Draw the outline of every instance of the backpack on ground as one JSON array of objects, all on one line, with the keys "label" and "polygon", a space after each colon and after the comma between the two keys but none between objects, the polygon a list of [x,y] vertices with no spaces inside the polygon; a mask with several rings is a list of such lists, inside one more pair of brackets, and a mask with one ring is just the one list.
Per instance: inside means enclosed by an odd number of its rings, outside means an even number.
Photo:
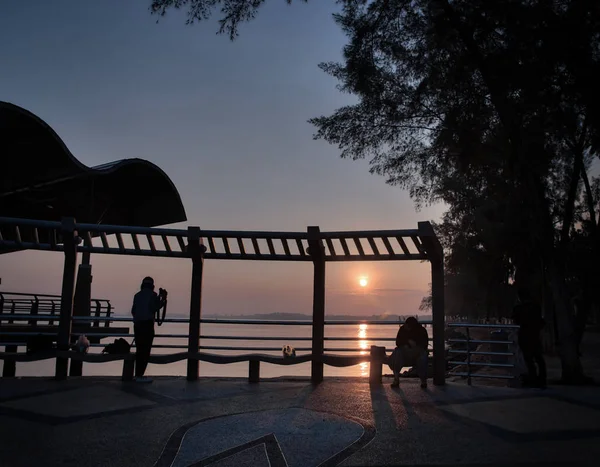
[{"label": "backpack on ground", "polygon": [[37,334],[27,339],[27,343],[26,352],[28,356],[35,353],[54,349],[54,340],[53,336],[45,335],[41,334]]},{"label": "backpack on ground", "polygon": [[130,350],[133,343],[129,344],[126,340],[122,338],[117,338],[113,343],[107,344],[101,353],[114,354],[126,354],[130,353]]}]

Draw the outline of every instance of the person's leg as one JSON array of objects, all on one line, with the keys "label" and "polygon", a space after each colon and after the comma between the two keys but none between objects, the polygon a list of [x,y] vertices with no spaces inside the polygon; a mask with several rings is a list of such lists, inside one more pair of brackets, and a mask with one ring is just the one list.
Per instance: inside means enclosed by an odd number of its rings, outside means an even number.
[{"label": "person's leg", "polygon": [[145,370],[144,361],[144,350],[146,347],[146,335],[145,335],[143,323],[134,323],[134,332],[136,344],[135,365],[135,377],[142,377]]},{"label": "person's leg", "polygon": [[421,387],[426,387],[427,383],[428,356],[428,351],[423,351],[417,358],[416,365],[417,373],[420,379],[421,383]]},{"label": "person's leg", "polygon": [[143,348],[140,348],[139,350],[141,354],[140,361],[140,377],[144,376],[147,367],[153,341],[154,337],[154,332],[153,323],[150,321],[143,323],[143,339],[144,343]]},{"label": "person's leg", "polygon": [[533,357],[537,365],[538,369],[538,373],[537,382],[541,387],[545,387],[547,378],[547,372],[545,360],[543,354],[543,348],[542,344],[540,339],[540,341],[536,343],[535,350]]},{"label": "person's leg", "polygon": [[529,385],[536,382],[537,378],[537,370],[534,357],[535,353],[532,344],[530,340],[525,338],[519,339],[519,344],[528,373],[527,377]]},{"label": "person's leg", "polygon": [[404,365],[404,358],[403,353],[401,348],[396,348],[391,358],[393,359],[393,369],[394,379],[391,387],[399,387],[399,378],[400,372]]}]

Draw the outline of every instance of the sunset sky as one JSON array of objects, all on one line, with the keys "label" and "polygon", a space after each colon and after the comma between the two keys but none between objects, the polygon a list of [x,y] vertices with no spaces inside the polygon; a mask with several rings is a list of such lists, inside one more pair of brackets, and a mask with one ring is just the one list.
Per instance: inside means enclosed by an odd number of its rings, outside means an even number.
[{"label": "sunset sky", "polygon": [[[331,18],[333,1],[316,1],[288,6],[283,1],[269,0],[255,21],[242,26],[240,39],[234,42],[216,34],[216,20],[186,27],[184,13],[173,12],[158,22],[148,11],[149,0],[80,1],[76,0],[8,0],[0,16],[0,99],[24,107],[49,123],[79,160],[89,166],[130,157],[146,158],[163,168],[179,189],[190,224],[206,229],[305,231],[308,225],[318,225],[323,230],[341,230],[415,228],[418,221],[439,219],[442,209],[439,205],[416,212],[407,192],[385,185],[384,179],[368,173],[368,163],[342,160],[336,147],[312,139],[314,128],[306,120],[353,102],[352,97],[336,91],[336,82],[316,67],[319,62],[339,59],[345,39]],[[204,285],[203,312],[235,314],[282,312],[312,312],[312,264],[207,261]],[[427,262],[328,264],[327,277],[327,314],[369,315],[375,313],[406,314],[415,312],[430,282]],[[170,312],[185,315],[189,306],[190,263],[185,260],[98,256],[92,258],[94,280],[92,286],[93,296],[111,299],[121,313],[128,311],[132,297],[144,275],[153,275],[158,285],[170,290]],[[25,252],[0,256],[1,291],[60,293],[63,256],[57,253]],[[368,276],[367,287],[358,286],[361,276]]]}]

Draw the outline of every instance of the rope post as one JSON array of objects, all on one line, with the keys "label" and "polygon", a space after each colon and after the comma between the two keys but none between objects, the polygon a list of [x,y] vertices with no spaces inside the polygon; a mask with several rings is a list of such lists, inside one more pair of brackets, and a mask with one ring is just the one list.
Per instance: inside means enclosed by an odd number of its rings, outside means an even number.
[{"label": "rope post", "polygon": [[196,358],[191,358],[191,354],[197,354],[199,350],[199,345],[201,309],[202,284],[204,255],[206,248],[201,242],[201,232],[199,227],[188,227],[188,242],[187,251],[189,256],[192,260],[192,272],[191,291],[190,308],[188,346],[187,381],[196,381],[199,376],[199,360]]},{"label": "rope post", "polygon": [[432,225],[428,222],[418,222],[419,235],[426,252],[431,265],[432,275],[432,306],[433,370],[433,381],[434,385],[444,385],[446,372],[446,359],[444,333],[445,333],[444,284],[444,258],[443,249],[433,229]]},{"label": "rope post", "polygon": [[[58,351],[68,351],[70,342],[75,289],[75,285],[77,261],[77,246],[78,242],[75,219],[73,218],[62,218],[61,232],[65,255],[62,286],[59,324],[57,342],[57,347]],[[64,380],[67,378],[68,366],[69,361],[68,357],[57,357],[56,362],[55,375],[56,380]]]},{"label": "rope post", "polygon": [[312,346],[311,375],[311,379],[312,383],[317,384],[323,381],[323,368],[324,336],[325,312],[325,254],[323,245],[320,236],[320,230],[318,226],[309,226],[307,230],[308,236],[308,253],[312,259],[314,267],[313,300]]}]

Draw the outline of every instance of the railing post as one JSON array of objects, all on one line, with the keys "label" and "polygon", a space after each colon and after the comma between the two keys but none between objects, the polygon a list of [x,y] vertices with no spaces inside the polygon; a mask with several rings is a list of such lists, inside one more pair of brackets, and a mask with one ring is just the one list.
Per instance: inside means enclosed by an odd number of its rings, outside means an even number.
[{"label": "railing post", "polygon": [[467,325],[466,330],[466,334],[467,356],[467,383],[470,387],[472,382],[471,377],[471,367],[470,334],[470,329]]},{"label": "railing post", "polygon": [[312,259],[314,267],[313,300],[312,346],[311,375],[311,379],[312,383],[319,383],[323,381],[323,363],[322,359],[324,350],[324,333],[325,311],[325,257],[324,248],[320,236],[320,230],[318,226],[309,226],[307,230],[309,247],[308,252]]},{"label": "railing post", "polygon": [[382,366],[386,357],[386,352],[385,347],[376,346],[372,345],[370,348],[369,379],[369,383],[376,385],[382,383]]},{"label": "railing post", "polygon": [[[63,218],[61,231],[62,235],[65,256],[62,285],[60,315],[57,342],[57,349],[60,351],[68,351],[70,343],[75,287],[77,260],[77,235],[75,222],[75,218]],[[68,367],[69,359],[64,357],[57,357],[56,361],[55,376],[57,380],[63,380],[67,378]]]},{"label": "railing post", "polygon": [[431,265],[432,277],[432,322],[433,344],[433,381],[434,385],[444,385],[446,372],[445,335],[444,281],[444,256],[442,247],[434,232],[433,228],[429,222],[419,222],[418,225],[421,240],[426,250],[427,255]]},{"label": "railing post", "polygon": [[[30,313],[33,317],[34,316],[38,315],[39,309],[39,300],[37,296],[38,295],[34,295],[34,300],[31,307]],[[37,326],[38,322],[36,319],[28,320],[28,324],[33,326]]]},{"label": "railing post", "polygon": [[[16,377],[16,360],[4,360],[3,370],[2,377]],[[15,354],[18,350],[18,347],[15,345],[5,345],[5,352],[9,353],[14,352]]]},{"label": "railing post", "polygon": [[[199,345],[201,310],[202,280],[203,276],[203,261],[206,248],[201,242],[201,232],[199,227],[190,227],[188,229],[188,252],[189,256],[192,260],[192,275],[189,326],[188,353],[197,353],[199,350]],[[199,360],[188,358],[187,365],[187,381],[197,381],[199,374]]]},{"label": "railing post", "polygon": [[249,360],[249,382],[252,383],[258,383],[260,380],[260,361],[258,360]]}]

